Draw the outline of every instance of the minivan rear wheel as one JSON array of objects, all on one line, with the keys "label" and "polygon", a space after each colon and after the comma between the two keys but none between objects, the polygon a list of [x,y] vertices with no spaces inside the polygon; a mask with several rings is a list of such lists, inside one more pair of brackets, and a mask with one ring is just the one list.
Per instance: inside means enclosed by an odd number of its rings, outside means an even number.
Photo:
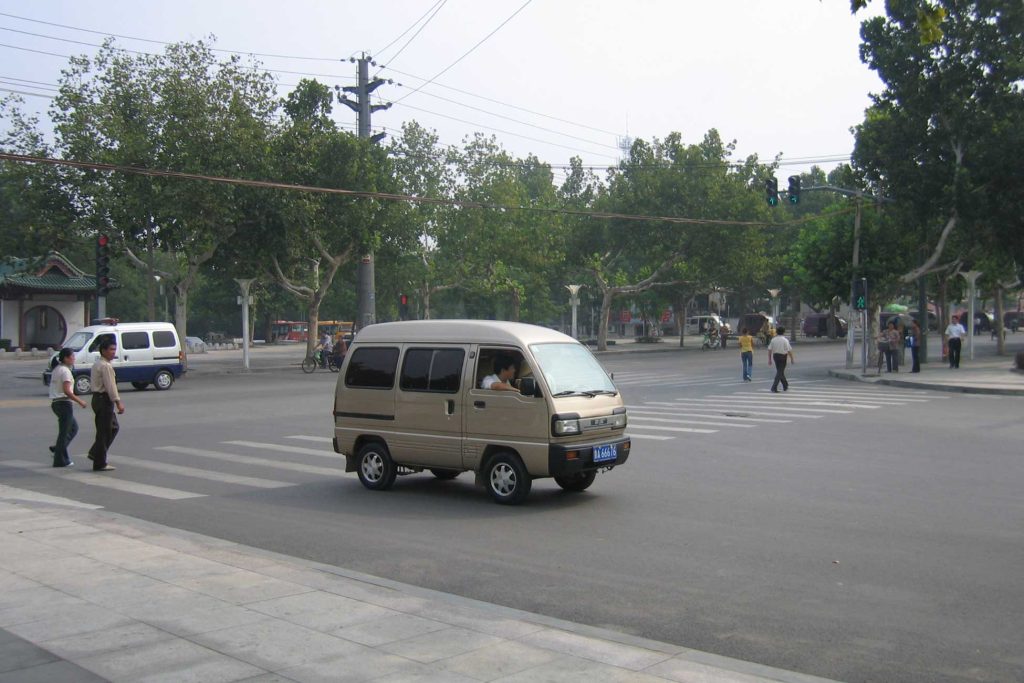
[{"label": "minivan rear wheel", "polygon": [[597,473],[595,469],[587,471],[554,477],[555,481],[563,490],[577,492],[586,490],[594,481]]},{"label": "minivan rear wheel", "polygon": [[363,446],[359,451],[357,456],[358,464],[358,475],[360,480],[365,487],[372,490],[386,490],[392,486],[397,476],[397,469],[385,445],[379,442],[372,442]]},{"label": "minivan rear wheel", "polygon": [[488,489],[493,499],[500,504],[513,505],[522,503],[530,492],[532,481],[525,467],[517,455],[507,452],[501,452],[494,456],[488,463],[486,474],[486,478]]},{"label": "minivan rear wheel", "polygon": [[74,392],[78,395],[84,395],[91,392],[91,379],[89,374],[76,375],[74,382]]},{"label": "minivan rear wheel", "polygon": [[165,390],[170,388],[175,380],[172,373],[167,370],[161,370],[154,376],[154,387],[158,390]]}]

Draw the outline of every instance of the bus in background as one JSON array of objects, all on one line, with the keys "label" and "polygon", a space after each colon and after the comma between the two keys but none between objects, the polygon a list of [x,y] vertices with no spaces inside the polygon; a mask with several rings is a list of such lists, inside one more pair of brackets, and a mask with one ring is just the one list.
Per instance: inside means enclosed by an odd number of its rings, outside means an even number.
[{"label": "bus in background", "polygon": [[295,343],[308,341],[308,322],[304,321],[287,321],[279,320],[273,322],[271,326],[271,343]]},{"label": "bus in background", "polygon": [[317,340],[325,333],[329,334],[336,345],[339,339],[344,339],[348,344],[351,340],[354,323],[350,321],[332,321],[327,320],[318,322],[318,331]]}]

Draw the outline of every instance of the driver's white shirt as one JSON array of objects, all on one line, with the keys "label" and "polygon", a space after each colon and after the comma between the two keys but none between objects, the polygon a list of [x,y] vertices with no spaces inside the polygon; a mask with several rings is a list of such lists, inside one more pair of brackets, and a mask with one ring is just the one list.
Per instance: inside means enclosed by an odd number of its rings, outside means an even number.
[{"label": "driver's white shirt", "polygon": [[481,385],[481,389],[490,389],[493,384],[501,381],[497,374],[492,374],[487,376],[482,380]]}]

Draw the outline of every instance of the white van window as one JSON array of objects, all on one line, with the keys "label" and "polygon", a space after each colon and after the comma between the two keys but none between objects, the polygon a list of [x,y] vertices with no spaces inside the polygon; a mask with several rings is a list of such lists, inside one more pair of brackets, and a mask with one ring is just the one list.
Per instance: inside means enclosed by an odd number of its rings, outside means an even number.
[{"label": "white van window", "polygon": [[452,393],[458,392],[465,353],[463,349],[430,349],[418,348],[406,350],[400,381],[400,389],[407,391],[414,391]]},{"label": "white van window", "polygon": [[358,388],[370,388],[389,389],[393,387],[396,373],[399,349],[395,347],[361,347],[354,352],[348,366],[345,379],[346,386]]},{"label": "white van window", "polygon": [[93,337],[91,332],[78,331],[65,342],[63,346],[72,349],[77,352],[82,350],[86,343]]},{"label": "white van window", "polygon": [[115,334],[111,333],[106,333],[97,335],[95,339],[89,344],[89,352],[98,352],[99,346],[102,341],[106,339],[110,339],[117,343],[117,339]]},{"label": "white van window", "polygon": [[577,393],[608,392],[618,393],[607,374],[588,349],[577,343],[549,343],[531,345],[530,348],[539,365],[543,375],[553,396]]},{"label": "white van window", "polygon": [[134,332],[123,332],[121,335],[121,346],[123,350],[132,350],[149,348],[149,333],[145,331],[136,331]]},{"label": "white van window", "polygon": [[170,348],[178,346],[175,334],[172,332],[167,330],[153,331],[153,345],[158,348]]}]

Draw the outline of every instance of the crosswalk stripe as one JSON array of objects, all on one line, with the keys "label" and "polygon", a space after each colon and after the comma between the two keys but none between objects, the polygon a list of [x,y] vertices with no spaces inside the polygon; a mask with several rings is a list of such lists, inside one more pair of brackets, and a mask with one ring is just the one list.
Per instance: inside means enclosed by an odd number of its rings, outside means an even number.
[{"label": "crosswalk stripe", "polygon": [[[731,422],[718,422],[688,419],[658,417],[638,416],[632,413],[629,417],[629,423],[635,425],[637,421],[642,422],[667,422],[677,424],[688,424],[710,426],[722,426],[742,428],[754,428],[756,425]],[[649,426],[641,423],[639,427],[643,428]]]},{"label": "crosswalk stripe", "polygon": [[[745,406],[733,406],[728,403],[723,403],[724,408],[732,408],[733,412],[741,412],[747,415],[758,415],[766,417],[781,417],[803,419],[820,419],[823,415],[802,414],[789,412],[778,413],[753,409]],[[646,405],[663,406],[677,408],[698,409],[692,406],[681,406],[675,403],[669,402],[650,402]],[[852,411],[827,411],[830,412],[839,412],[846,414]]]},{"label": "crosswalk stripe", "polygon": [[655,407],[651,408],[626,405],[631,420],[636,415],[674,415],[690,417],[763,423],[789,423],[792,421],[787,419],[755,418],[740,416],[725,415],[720,412],[705,411],[705,413],[697,412],[684,412],[672,411]]},{"label": "crosswalk stripe", "polygon": [[277,488],[293,486],[293,483],[277,481],[253,477],[243,476],[184,466],[164,462],[119,456],[116,460],[140,468],[197,478],[260,488]]},{"label": "crosswalk stripe", "polygon": [[661,441],[668,440],[672,440],[676,437],[666,436],[649,435],[641,434],[636,434],[631,431],[627,436],[632,439],[649,440],[656,440]]},{"label": "crosswalk stripe", "polygon": [[282,452],[317,456],[337,459],[339,455],[330,450],[305,448],[301,447],[259,442],[255,442],[238,440],[232,441],[224,441],[223,444],[251,447]]},{"label": "crosswalk stripe", "polygon": [[635,428],[646,430],[671,431],[675,432],[696,433],[702,433],[707,434],[716,433],[720,430],[714,429],[693,428],[677,427],[671,427],[655,425],[631,425]]},{"label": "crosswalk stripe", "polygon": [[[345,476],[343,463],[339,462],[339,468],[329,468],[289,462],[252,457],[217,451],[178,446],[161,446],[154,449],[179,453],[229,462],[273,468],[283,470],[328,476]],[[338,456],[340,461],[342,456]]]},{"label": "crosswalk stripe", "polygon": [[683,407],[691,407],[705,405],[714,405],[737,408],[754,407],[767,407],[773,410],[813,412],[831,414],[851,414],[853,410],[840,410],[807,406],[793,407],[786,407],[770,398],[765,398],[764,400],[756,399],[745,400],[739,399],[714,400],[708,399],[675,399],[676,404],[684,404]]},{"label": "crosswalk stripe", "polygon": [[848,392],[818,389],[800,389],[800,396],[808,395],[813,396],[841,398],[847,398],[855,400],[869,400],[892,401],[924,403],[930,401],[930,398],[919,398],[915,396],[896,394],[887,394],[868,392]]},{"label": "crosswalk stripe", "polygon": [[25,469],[29,469],[41,474],[55,475],[63,479],[92,486],[117,490],[124,492],[170,500],[178,500],[202,497],[207,497],[203,494],[139,483],[117,478],[110,474],[93,473],[86,471],[75,471],[70,468],[55,468],[37,463],[17,460],[2,461],[5,464]]},{"label": "crosswalk stripe", "polygon": [[321,443],[333,443],[333,439],[330,437],[325,437],[306,435],[291,435],[284,438],[302,440]]},{"label": "crosswalk stripe", "polygon": [[781,395],[777,397],[770,397],[764,396],[764,399],[752,398],[737,399],[745,402],[763,401],[775,401],[788,404],[802,406],[818,406],[841,407],[860,408],[873,410],[882,407],[881,405],[847,402],[839,402],[835,400],[824,400],[803,398],[798,396],[788,395],[783,392],[779,392]]}]

